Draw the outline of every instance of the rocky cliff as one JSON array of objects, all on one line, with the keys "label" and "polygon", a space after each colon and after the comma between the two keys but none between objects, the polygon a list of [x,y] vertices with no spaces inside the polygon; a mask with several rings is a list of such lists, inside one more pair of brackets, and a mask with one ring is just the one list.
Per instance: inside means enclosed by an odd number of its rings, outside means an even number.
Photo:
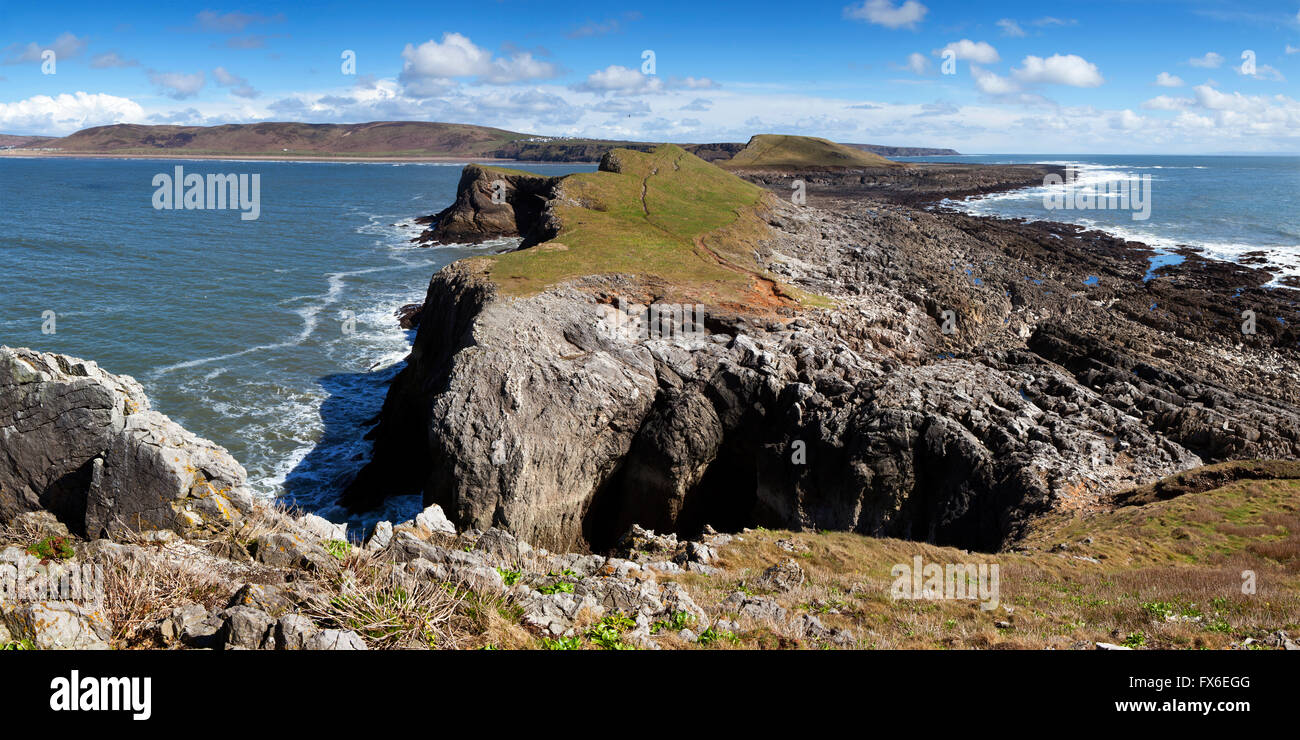
[{"label": "rocky cliff", "polygon": [[167,529],[178,533],[217,532],[239,524],[252,507],[252,497],[245,485],[245,470],[220,447],[190,433],[151,408],[139,384],[130,377],[107,374],[94,363],[58,355],[0,346],[0,491],[0,524],[29,511],[50,511],[74,533],[89,537],[110,536],[132,531]]},{"label": "rocky cliff", "polygon": [[567,279],[531,294],[504,296],[485,259],[455,263],[433,277],[410,363],[394,383],[375,431],[375,457],[344,496],[348,504],[362,509],[389,495],[420,492],[464,527],[500,526],[543,546],[606,548],[633,523],[693,535],[706,526],[847,530],[995,550],[1021,532],[1032,517],[1055,509],[1092,510],[1109,494],[1207,461],[1300,454],[1293,321],[1243,338],[1233,317],[1242,302],[1290,315],[1292,298],[1262,288],[1266,274],[1189,258],[1185,274],[1215,273],[1216,286],[1177,274],[1144,282],[1149,253],[1139,246],[1060,224],[1022,224],[919,210],[873,197],[872,186],[846,197],[841,181],[816,207],[775,203],[767,214],[761,247],[752,251],[762,273],[818,299],[737,310],[709,302],[704,333],[664,336],[608,330],[612,302],[651,303],[666,291],[654,274],[620,272]]}]

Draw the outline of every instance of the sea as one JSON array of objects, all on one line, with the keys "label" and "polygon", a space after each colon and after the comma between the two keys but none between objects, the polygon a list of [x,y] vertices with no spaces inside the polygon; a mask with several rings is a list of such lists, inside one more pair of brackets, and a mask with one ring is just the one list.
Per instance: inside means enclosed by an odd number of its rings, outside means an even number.
[{"label": "sea", "polygon": [[[1156,266],[1180,261],[1172,251],[1185,245],[1210,258],[1237,261],[1248,253],[1262,252],[1267,264],[1252,265],[1270,270],[1276,287],[1284,277],[1300,277],[1300,156],[1074,155],[1008,155],[917,156],[903,161],[1005,164],[1044,163],[1069,167],[1074,174],[1071,182],[1022,189],[945,203],[971,214],[1073,223],[1146,244],[1157,249]],[[1113,186],[1115,191],[1143,189],[1143,198],[1149,198],[1149,210],[1144,214],[1131,206],[1121,210],[1119,197],[1096,198],[1112,207],[1085,209],[1060,207],[1065,203],[1076,204],[1087,201],[1076,197],[1077,192],[1104,196]]]},{"label": "sea", "polygon": [[[386,510],[353,517],[334,506],[337,495],[369,456],[365,422],[379,413],[387,387],[409,350],[414,332],[400,330],[393,313],[400,305],[422,301],[431,274],[456,259],[510,249],[508,241],[474,246],[416,247],[409,241],[422,230],[413,220],[436,212],[454,200],[460,164],[0,158],[0,343],[89,358],[111,373],[132,375],[143,385],[155,407],[191,431],[226,447],[246,468],[254,491],[341,521],[401,520],[419,510],[414,496],[389,499]],[[1150,176],[1151,218],[1135,222],[1125,210],[1067,211],[1044,209],[1044,188],[1030,188],[952,204],[975,214],[1075,222],[1168,249],[1184,244],[1224,260],[1263,250],[1277,279],[1300,272],[1300,157],[983,155],[915,158],[919,161],[1014,163],[1048,162],[1076,167],[1082,184]],[[243,218],[239,209],[157,208],[160,176],[174,177],[178,165],[185,175],[259,175],[257,219]],[[595,169],[594,165],[513,164],[548,176]]]},{"label": "sea", "polygon": [[[415,332],[401,330],[393,313],[404,304],[422,302],[432,273],[456,259],[510,249],[508,241],[474,246],[417,247],[409,241],[423,230],[413,220],[437,212],[453,201],[462,164],[0,158],[0,343],[90,359],[109,372],[133,376],[147,391],[154,408],[196,434],[224,446],[246,467],[251,487],[263,497],[285,496],[291,504],[338,521],[401,520],[420,510],[414,497],[392,499],[386,510],[355,519],[333,506],[338,494],[369,455],[364,423],[379,413],[387,386],[407,355]],[[259,175],[257,219],[240,217],[251,209],[155,209],[158,176],[174,177],[178,165],[184,175]],[[549,175],[595,170],[595,165],[521,164],[518,168]]]}]

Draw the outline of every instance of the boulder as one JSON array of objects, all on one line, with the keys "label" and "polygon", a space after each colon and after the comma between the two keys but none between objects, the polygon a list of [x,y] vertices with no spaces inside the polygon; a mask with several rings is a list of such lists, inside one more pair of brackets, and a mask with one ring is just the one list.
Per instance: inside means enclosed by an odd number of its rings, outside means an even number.
[{"label": "boulder", "polygon": [[246,472],[224,449],[181,428],[165,416],[152,410],[141,386],[131,377],[108,374],[94,363],[62,355],[0,346],[0,450],[0,522],[8,522],[27,512],[49,511],[76,534],[94,537],[119,535],[126,531],[170,529],[181,534],[222,531],[240,523],[253,506],[253,497],[245,484]]}]

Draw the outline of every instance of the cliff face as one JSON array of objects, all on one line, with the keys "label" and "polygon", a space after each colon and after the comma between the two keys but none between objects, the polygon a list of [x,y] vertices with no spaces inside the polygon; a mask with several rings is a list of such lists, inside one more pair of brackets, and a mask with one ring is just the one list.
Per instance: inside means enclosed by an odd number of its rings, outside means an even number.
[{"label": "cliff face", "polygon": [[169,529],[182,534],[220,531],[235,525],[251,510],[253,498],[245,486],[245,470],[222,448],[190,433],[151,409],[141,387],[131,377],[110,375],[90,361],[0,346],[0,483],[0,523],[24,513],[49,510],[74,532],[88,537],[113,536],[129,531]]},{"label": "cliff face", "polygon": [[522,236],[530,244],[547,240],[555,234],[552,225],[542,216],[547,202],[555,196],[554,189],[561,178],[549,178],[496,167],[472,164],[465,166],[458,185],[456,202],[424,221],[432,226],[414,241],[421,244],[459,243],[474,244],[497,238]]},{"label": "cliff face", "polygon": [[[835,308],[803,310],[793,321],[773,314],[738,316],[708,305],[704,335],[657,337],[607,331],[611,299],[651,295],[643,280],[624,275],[590,276],[520,298],[501,298],[478,261],[457,262],[434,276],[410,363],[393,384],[377,429],[375,457],[347,493],[346,503],[363,509],[387,495],[420,492],[464,527],[500,526],[541,545],[607,547],[632,524],[693,534],[706,525],[839,529],[993,550],[1021,532],[1030,516],[1055,509],[1092,510],[1114,491],[1212,460],[1253,457],[1293,457],[1300,453],[1300,423],[1292,336],[1264,335],[1243,339],[1204,312],[1232,313],[1211,291],[1241,289],[1280,312],[1287,301],[1259,288],[1265,278],[1245,268],[1188,263],[1189,271],[1217,269],[1219,288],[1179,285],[1190,307],[1180,328],[1172,331],[1149,307],[1154,292],[1175,288],[1144,283],[1145,254],[1122,242],[1061,225],[999,222],[860,200],[826,208],[775,206],[764,259],[771,272],[804,290],[833,298]],[[1083,287],[1088,273],[1106,276],[1094,289]]]}]

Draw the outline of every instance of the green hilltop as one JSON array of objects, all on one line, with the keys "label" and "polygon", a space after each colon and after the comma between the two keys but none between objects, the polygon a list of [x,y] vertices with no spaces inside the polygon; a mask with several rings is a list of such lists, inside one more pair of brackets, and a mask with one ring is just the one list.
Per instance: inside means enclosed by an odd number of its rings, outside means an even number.
[{"label": "green hilltop", "polygon": [[555,238],[532,247],[489,258],[488,274],[508,295],[530,295],[561,281],[590,275],[626,274],[635,276],[664,295],[703,303],[753,307],[790,305],[813,298],[779,283],[754,260],[754,248],[771,233],[760,213],[770,197],[766,191],[696,157],[675,145],[662,145],[649,152],[618,149],[607,154],[599,172],[568,175],[558,184],[558,203],[552,207],[562,226]]},{"label": "green hilltop", "polygon": [[720,165],[729,169],[775,168],[844,168],[867,167],[897,167],[904,166],[878,155],[816,137],[764,134],[753,136],[745,148]]}]

